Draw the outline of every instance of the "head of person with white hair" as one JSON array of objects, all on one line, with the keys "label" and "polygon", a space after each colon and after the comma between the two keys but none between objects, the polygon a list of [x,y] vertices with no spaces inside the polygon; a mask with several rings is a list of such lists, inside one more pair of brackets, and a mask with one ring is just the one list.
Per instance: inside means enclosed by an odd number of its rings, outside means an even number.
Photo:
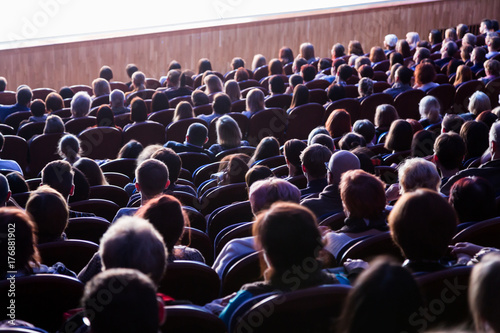
[{"label": "head of person with white hair", "polygon": [[91,99],[87,92],[81,91],[75,94],[71,102],[71,107],[70,107],[73,119],[74,118],[78,118],[87,116],[90,110],[91,103]]}]

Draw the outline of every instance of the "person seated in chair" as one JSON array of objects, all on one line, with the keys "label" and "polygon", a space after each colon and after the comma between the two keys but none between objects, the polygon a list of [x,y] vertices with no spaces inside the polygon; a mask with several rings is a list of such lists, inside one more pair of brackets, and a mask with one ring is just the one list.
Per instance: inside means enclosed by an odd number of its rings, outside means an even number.
[{"label": "person seated in chair", "polygon": [[91,102],[91,98],[88,94],[87,92],[81,91],[76,93],[71,102],[71,114],[72,114],[71,118],[82,118],[87,117],[90,111]]},{"label": "person seated in chair", "polygon": [[488,52],[486,55],[486,59],[490,59],[497,56],[499,53],[500,55],[500,37],[496,36],[494,37],[488,38]]},{"label": "person seated in chair", "polygon": [[395,77],[395,82],[392,87],[385,90],[383,92],[391,95],[394,99],[400,94],[408,90],[412,90],[411,83],[411,79],[413,75],[412,71],[405,67],[401,67],[397,69]]},{"label": "person seated in chair", "polygon": [[46,106],[44,102],[40,99],[35,99],[31,104],[31,110],[30,110],[32,115],[26,120],[21,121],[19,128],[20,128],[29,123],[40,122],[45,122],[48,116],[45,112]]},{"label": "person seated in chair", "polygon": [[30,111],[30,105],[32,97],[32,91],[27,85],[22,85],[18,87],[16,94],[16,104],[12,105],[4,106],[0,106],[0,122],[4,122],[7,116],[16,112],[23,111]]},{"label": "person seated in chair", "polygon": [[307,187],[301,190],[301,196],[320,193],[328,184],[326,177],[327,171],[325,164],[330,160],[332,153],[329,149],[322,145],[318,144],[314,144],[307,147],[301,154],[302,169],[307,181]]},{"label": "person seated in chair", "polygon": [[303,175],[301,163],[300,156],[302,152],[307,146],[307,144],[300,140],[296,139],[291,139],[286,141],[284,145],[283,152],[288,169],[288,175],[287,179],[296,176]]},{"label": "person seated in chair", "polygon": [[247,140],[242,140],[242,134],[238,124],[233,118],[227,115],[225,115],[217,119],[216,127],[217,135],[217,143],[213,144],[209,149],[212,153],[217,154],[230,149],[250,145]]},{"label": "person seated in chair", "polygon": [[448,41],[443,44],[440,52],[441,54],[441,59],[435,61],[435,65],[439,67],[440,68],[449,63],[450,60],[452,60],[455,54],[458,50],[457,44],[456,43],[452,41]]},{"label": "person seated in chair", "polygon": [[202,124],[196,123],[192,123],[188,128],[186,135],[186,139],[184,143],[180,143],[173,141],[168,141],[164,146],[164,147],[173,149],[176,153],[187,152],[191,152],[202,153],[208,156],[211,160],[215,159],[215,155],[210,151],[202,147],[208,140],[208,129]]},{"label": "person seated in chair", "polygon": [[110,97],[110,106],[115,116],[118,115],[131,112],[129,108],[124,106],[125,100],[125,95],[121,90],[117,89],[116,89],[111,92]]},{"label": "person seated in chair", "polygon": [[[16,171],[23,175],[23,172],[20,166],[15,160],[11,160],[3,159],[0,156],[0,170],[5,170]],[[5,139],[2,133],[0,133],[0,153],[1,153],[4,147],[5,141]]]},{"label": "person seated in chair", "polygon": [[213,111],[210,115],[200,114],[197,118],[204,120],[209,125],[213,120],[218,118],[230,112],[231,110],[231,99],[227,94],[223,93],[217,93],[214,98],[212,107]]}]

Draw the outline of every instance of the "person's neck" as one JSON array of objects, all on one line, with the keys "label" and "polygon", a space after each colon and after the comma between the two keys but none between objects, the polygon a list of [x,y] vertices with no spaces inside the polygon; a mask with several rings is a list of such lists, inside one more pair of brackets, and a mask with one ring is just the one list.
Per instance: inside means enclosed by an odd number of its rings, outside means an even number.
[{"label": "person's neck", "polygon": [[453,176],[459,172],[459,170],[458,168],[449,170],[442,168],[440,168],[441,174],[443,179],[444,178],[448,178]]}]

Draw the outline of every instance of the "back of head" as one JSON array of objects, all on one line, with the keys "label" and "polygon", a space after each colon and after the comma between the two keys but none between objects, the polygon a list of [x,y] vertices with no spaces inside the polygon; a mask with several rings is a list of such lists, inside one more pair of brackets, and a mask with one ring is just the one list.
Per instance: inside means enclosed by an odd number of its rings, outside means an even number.
[{"label": "back of head", "polygon": [[134,64],[128,64],[126,67],[126,72],[130,79],[131,77],[132,79],[133,74],[138,71],[138,67]]},{"label": "back of head", "polygon": [[500,306],[500,293],[497,287],[500,282],[500,256],[496,253],[490,253],[483,257],[481,262],[474,266],[471,274],[469,286],[469,307],[472,314],[477,332],[485,332],[489,331],[496,332],[500,331],[500,319],[494,310]]},{"label": "back of head", "polygon": [[358,218],[375,219],[382,217],[386,203],[385,190],[385,186],[383,182],[374,176],[362,170],[349,170],[342,174],[339,189],[344,206],[350,217]]},{"label": "back of head", "polygon": [[278,140],[271,136],[269,136],[262,139],[257,146],[254,154],[252,158],[253,162],[265,159],[271,157],[280,155],[280,146]]},{"label": "back of head", "polygon": [[140,89],[144,87],[145,82],[146,78],[144,73],[139,71],[137,71],[133,73],[132,78],[132,83],[135,88],[136,89]]},{"label": "back of head", "polygon": [[369,79],[370,78],[363,77],[359,82],[358,91],[361,97],[363,97],[368,96],[373,94],[373,88],[374,84],[373,80]]},{"label": "back of head", "polygon": [[351,67],[349,65],[345,64],[344,64],[340,66],[337,71],[337,75],[342,81],[346,81],[351,77],[353,72]]},{"label": "back of head", "polygon": [[318,144],[322,145],[326,147],[332,152],[336,151],[335,150],[335,148],[333,140],[330,135],[321,133],[316,135],[311,139],[311,144]]},{"label": "back of head", "polygon": [[110,81],[113,79],[113,73],[111,67],[107,66],[102,66],[99,73],[99,78],[105,79],[105,80],[109,82]]},{"label": "back of head", "polygon": [[166,94],[160,91],[157,91],[153,94],[151,104],[151,112],[153,112],[167,109],[170,107],[169,102],[169,100]]},{"label": "back of head", "polygon": [[62,87],[59,91],[59,95],[64,99],[70,98],[74,97],[75,93],[72,90],[72,89],[66,86],[64,87]]},{"label": "back of head", "polygon": [[99,166],[94,160],[84,157],[83,157],[74,163],[74,167],[80,170],[84,174],[88,181],[90,186],[104,185],[108,185],[108,184],[104,176],[102,171]]},{"label": "back of head", "polygon": [[490,59],[484,62],[485,73],[495,77],[500,76],[500,62],[495,59]]},{"label": "back of head", "polygon": [[224,157],[221,161],[219,168],[219,172],[223,172],[223,178],[219,185],[225,185],[245,182],[245,176],[249,169],[248,162],[240,157],[241,154],[232,154]]},{"label": "back of head", "polygon": [[336,58],[337,58],[341,57],[345,55],[345,49],[343,45],[339,43],[337,43],[333,45],[332,50],[332,55]]},{"label": "back of head", "polygon": [[110,86],[108,81],[102,78],[97,78],[99,79],[95,79],[92,83],[92,86],[95,98],[96,97],[103,96],[103,95],[111,93],[110,92]]},{"label": "back of head", "polygon": [[255,88],[251,90],[250,91],[246,98],[246,107],[247,111],[255,112],[263,110],[265,108],[264,103],[264,93],[259,89]]},{"label": "back of head", "polygon": [[387,59],[387,58],[382,48],[378,47],[372,47],[370,51],[370,61],[373,63],[377,63]]},{"label": "back of head", "polygon": [[24,106],[28,106],[30,104],[32,97],[32,93],[31,89],[27,86],[22,86],[17,90],[16,95],[16,99],[17,103]]},{"label": "back of head", "polygon": [[59,156],[63,158],[71,164],[77,161],[81,152],[80,145],[80,141],[75,135],[71,134],[66,134],[59,140],[58,145],[58,152]]},{"label": "back of head", "polygon": [[45,166],[41,173],[42,177],[41,184],[50,186],[52,188],[58,191],[64,198],[68,198],[72,190],[74,173],[71,166],[68,162],[64,161],[52,161]]},{"label": "back of head", "polygon": [[310,132],[308,136],[307,143],[307,145],[312,145],[313,143],[312,141],[314,137],[320,134],[323,134],[330,135],[327,129],[323,126],[320,126],[316,127],[312,130]]},{"label": "back of head", "polygon": [[[267,259],[271,267],[271,280],[283,278],[282,274],[296,265],[303,266],[306,260],[315,262],[315,259],[318,253],[323,247],[319,231],[314,214],[306,208],[294,203],[276,203],[268,210],[258,215],[257,220],[253,227],[253,232],[256,237],[256,247],[263,249]],[[276,277],[273,273],[279,274]]]},{"label": "back of head", "polygon": [[377,106],[374,118],[375,126],[387,130],[395,120],[399,119],[399,117],[396,108],[389,104],[382,104],[378,106]]},{"label": "back of head", "polygon": [[129,268],[136,269],[149,276],[155,284],[159,283],[166,269],[167,257],[167,251],[163,242],[163,238],[151,223],[144,219],[134,216],[127,216],[119,219],[110,226],[103,236],[101,240],[99,252],[101,256],[104,270],[112,268]]},{"label": "back of head", "polygon": [[267,178],[269,179],[260,180],[255,182],[250,186],[249,197],[250,202],[254,215],[270,207],[274,203],[280,201],[284,201],[298,203],[300,202],[300,190],[294,185],[282,179],[276,178]]},{"label": "back of head", "polygon": [[236,80],[227,80],[224,85],[224,93],[227,94],[231,101],[232,102],[236,101],[241,99],[241,92],[238,84]]},{"label": "back of head", "polygon": [[411,157],[420,157],[424,158],[430,156],[434,154],[433,148],[436,137],[435,133],[429,130],[418,130],[413,136],[411,148]]},{"label": "back of head", "polygon": [[206,86],[206,93],[209,94],[216,92],[220,92],[224,89],[223,88],[222,82],[218,76],[214,74],[211,74],[206,77],[205,78],[204,82]]},{"label": "back of head", "polygon": [[202,74],[207,71],[211,71],[212,69],[211,63],[209,59],[205,58],[201,58],[198,63],[198,74]]},{"label": "back of head", "polygon": [[145,104],[144,100],[139,97],[135,97],[132,101],[130,105],[131,111],[130,115],[130,119],[135,122],[143,122],[147,120],[147,116],[148,112],[146,102]]},{"label": "back of head", "polygon": [[418,189],[424,188],[438,192],[441,180],[436,167],[435,164],[422,158],[415,157],[417,158],[409,158],[402,162],[398,167],[398,175],[402,193],[415,191]]},{"label": "back of head", "polygon": [[446,114],[443,119],[442,124],[442,128],[444,133],[452,131],[456,133],[459,133],[462,126],[464,122],[464,119],[458,115],[454,114]]},{"label": "back of head", "polygon": [[426,96],[420,100],[419,105],[419,111],[422,119],[427,119],[432,123],[434,123],[438,121],[440,116],[440,107],[441,109],[438,99],[433,96]]},{"label": "back of head", "polygon": [[359,333],[372,331],[381,332],[417,332],[417,329],[410,318],[421,309],[422,301],[418,285],[409,271],[385,258],[381,258],[370,264],[370,268],[363,272],[357,279],[346,300],[343,310],[338,331],[345,332]]},{"label": "back of head", "polygon": [[269,83],[270,91],[275,94],[283,94],[285,91],[285,86],[282,77],[274,75],[270,78]]},{"label": "back of head", "polygon": [[196,146],[200,147],[204,145],[207,140],[208,136],[208,129],[202,124],[198,123],[194,123],[189,126],[186,136],[187,138],[187,142]]},{"label": "back of head", "polygon": [[5,206],[6,203],[9,198],[11,192],[10,189],[9,184],[6,177],[2,174],[0,174],[0,207]]},{"label": "back of head", "polygon": [[414,192],[404,194],[396,203],[388,218],[391,235],[395,243],[400,248],[407,259],[419,261],[426,260],[438,260],[445,254],[452,238],[456,232],[457,217],[455,212],[449,203],[437,192],[426,189],[420,189]]},{"label": "back of head", "polygon": [[64,102],[62,98],[58,93],[53,92],[48,94],[45,100],[45,106],[48,113],[64,108]]},{"label": "back of head", "polygon": [[375,126],[370,120],[366,119],[360,119],[362,120],[357,120],[353,125],[353,132],[357,133],[361,135],[362,135],[365,140],[366,144],[372,142],[375,135]]},{"label": "back of head", "polygon": [[371,66],[371,63],[370,58],[364,56],[360,56],[355,59],[355,64],[354,68],[357,70],[359,70],[360,69],[362,65],[367,65]]},{"label": "back of head", "polygon": [[210,102],[208,97],[203,91],[199,90],[194,90],[191,95],[191,99],[193,104],[193,106],[197,106],[209,104]]},{"label": "back of head", "polygon": [[459,169],[461,167],[463,158],[465,154],[465,145],[461,137],[456,133],[450,132],[452,133],[444,133],[438,136],[434,144],[434,150],[437,161],[440,167],[449,170]]},{"label": "back of head", "polygon": [[71,112],[74,118],[75,117],[82,117],[87,116],[90,110],[91,103],[91,99],[87,92],[81,91],[76,93],[71,102]]},{"label": "back of head", "polygon": [[175,70],[170,70],[167,75],[167,79],[170,86],[173,87],[179,87],[180,83],[181,70],[180,72],[180,70],[173,69]]},{"label": "back of head", "polygon": [[125,100],[125,96],[123,92],[122,91],[118,89],[114,89],[110,94],[110,103],[113,108],[118,107],[123,107],[124,105]]},{"label": "back of head", "polygon": [[233,148],[241,146],[241,140],[242,136],[241,131],[237,123],[234,119],[226,115],[219,118],[218,119],[216,124],[217,138],[218,143],[228,148]]},{"label": "back of head", "polygon": [[336,84],[334,83],[329,86],[327,91],[328,99],[332,102],[345,98],[345,89],[342,85]]},{"label": "back of head", "polygon": [[415,82],[419,85],[423,85],[429,83],[433,81],[436,75],[436,73],[435,69],[433,65],[429,63],[421,63],[416,67],[415,74]]},{"label": "back of head", "polygon": [[290,163],[298,169],[300,169],[301,163],[300,156],[302,152],[307,146],[307,144],[300,140],[296,139],[292,139],[287,141],[286,141],[284,145],[283,153],[287,161]]},{"label": "back of head", "polygon": [[154,152],[151,156],[151,158],[162,162],[167,168],[169,172],[168,178],[171,183],[175,183],[179,176],[182,166],[182,160],[176,152],[170,148],[161,147]]},{"label": "back of head", "polygon": [[340,184],[342,174],[350,170],[355,170],[360,168],[360,162],[358,158],[351,152],[345,150],[341,150],[334,153],[329,160],[328,163],[329,174],[328,179],[330,184]]},{"label": "back of head", "polygon": [[84,294],[81,302],[85,312],[85,316],[89,319],[92,332],[99,333],[112,332],[133,333],[137,332],[152,333],[157,333],[159,329],[159,316],[158,305],[156,297],[156,288],[152,281],[145,274],[133,269],[111,269],[98,274],[86,284]]},{"label": "back of head", "polygon": [[350,150],[354,149],[358,147],[364,147],[366,146],[366,142],[363,136],[359,134],[353,132],[347,133],[340,139],[339,144],[340,149],[345,150]]},{"label": "back of head", "polygon": [[449,201],[457,213],[458,217],[460,223],[469,222],[479,222],[495,216],[495,192],[493,187],[490,182],[483,178],[474,176],[462,178],[455,182],[450,190],[450,194]]},{"label": "back of head", "polygon": [[358,73],[360,77],[360,79],[363,78],[367,78],[372,79],[374,75],[374,72],[372,67],[368,65],[365,64],[360,67]]},{"label": "back of head", "polygon": [[332,153],[329,149],[322,145],[318,144],[314,144],[307,147],[302,153],[300,157],[302,162],[303,167],[311,179],[325,178],[327,170],[326,171],[325,163],[329,161]]},{"label": "back of head", "polygon": [[388,48],[393,49],[394,49],[397,43],[398,39],[396,35],[394,34],[389,34],[385,36],[384,41]]},{"label": "back of head", "polygon": [[233,70],[235,70],[241,67],[245,67],[245,62],[242,58],[238,57],[236,57],[232,59],[231,65]]},{"label": "back of head", "polygon": [[270,60],[268,67],[268,74],[271,75],[279,74],[283,74],[283,66],[280,60],[275,58]]},{"label": "back of head", "polygon": [[409,69],[405,67],[401,67],[396,71],[396,75],[399,80],[402,84],[409,84],[411,83],[411,79],[413,75],[413,72]]},{"label": "back of head", "polygon": [[174,197],[170,195],[162,195],[150,200],[136,212],[135,216],[142,218],[150,222],[163,238],[166,247],[168,251],[169,255],[174,255],[173,252],[174,247],[182,236],[186,223],[186,219],[180,202]]},{"label": "back of head", "polygon": [[314,66],[307,64],[305,65],[303,65],[300,70],[302,76],[305,82],[307,82],[312,81],[315,77],[316,73],[316,69]]},{"label": "back of head", "polygon": [[248,170],[245,175],[245,180],[248,190],[251,186],[251,185],[257,181],[269,178],[274,176],[273,172],[269,168],[269,167],[262,165],[255,165]]},{"label": "back of head", "polygon": [[459,39],[463,39],[463,38],[468,31],[468,26],[462,23],[461,23],[459,24],[458,24],[456,29],[457,33],[458,40]]},{"label": "back of head", "polygon": [[432,45],[438,44],[442,42],[442,34],[439,30],[435,29],[434,29],[430,31],[429,36],[429,40]]},{"label": "back of head", "polygon": [[466,159],[468,159],[481,156],[489,146],[489,141],[491,141],[488,136],[488,128],[486,124],[482,122],[474,121],[470,120],[465,122],[462,126],[460,130],[460,135],[464,141],[466,146]]},{"label": "back of head", "polygon": [[43,129],[43,134],[59,133],[64,133],[65,131],[65,127],[64,123],[61,118],[57,115],[49,115],[46,120],[44,130]]},{"label": "back of head", "polygon": [[387,135],[385,144],[385,148],[389,150],[398,152],[401,151],[410,150],[413,137],[413,130],[411,125],[406,120],[399,119],[392,122]]},{"label": "back of head", "polygon": [[0,77],[0,92],[4,92],[6,88],[7,84],[7,81],[5,77]]},{"label": "back of head", "polygon": [[178,103],[175,109],[173,120],[173,122],[184,119],[189,119],[194,117],[194,114],[193,109],[190,103],[186,101],[180,101],[182,102]]},{"label": "back of head", "polygon": [[137,141],[132,139],[124,145],[122,147],[119,152],[117,157],[118,159],[123,158],[137,158],[144,148],[141,143]]},{"label": "back of head", "polygon": [[39,243],[58,241],[62,239],[62,235],[68,223],[69,213],[66,201],[60,193],[48,186],[41,186],[35,191],[31,193],[26,205],[26,210],[32,217],[37,227],[37,234]]},{"label": "back of head", "polygon": [[[9,173],[5,176],[8,182],[9,187],[12,194],[22,193],[29,192],[29,189],[27,184],[23,176],[18,172],[14,171]],[[4,196],[5,195],[0,194],[0,203],[5,201]],[[4,189],[0,189],[0,193],[6,193]],[[5,186],[4,184],[0,184],[0,186]],[[2,206],[1,203],[0,206]]]},{"label": "back of head", "polygon": [[40,99],[35,99],[31,104],[30,109],[33,116],[37,117],[41,117],[44,115],[46,106],[45,107],[45,103]]},{"label": "back of head", "polygon": [[298,106],[300,106],[309,103],[309,89],[303,84],[297,84],[294,88],[293,92],[292,101],[290,107],[292,109]]},{"label": "back of head", "polygon": [[360,42],[356,40],[351,40],[348,45],[349,54],[352,55],[362,56],[364,53]]},{"label": "back of head", "polygon": [[169,171],[163,162],[153,159],[148,159],[143,162],[137,167],[136,172],[136,181],[140,187],[140,192],[144,195],[151,198],[162,193],[166,186],[168,182],[169,178]]},{"label": "back of head", "polygon": [[115,126],[114,119],[114,115],[112,109],[107,105],[101,105],[98,109],[96,116],[97,126],[100,127],[113,127]]},{"label": "back of head", "polygon": [[347,133],[351,131],[351,118],[348,112],[344,109],[335,109],[329,116],[325,124],[325,126],[332,138],[340,137]]},{"label": "back of head", "polygon": [[228,114],[231,110],[231,100],[229,96],[227,94],[223,93],[219,93],[215,95],[212,108],[213,106],[214,113],[216,113],[220,115]]},{"label": "back of head", "polygon": [[476,91],[471,95],[468,107],[469,112],[470,112],[477,116],[483,111],[487,110],[491,110],[491,105],[489,97],[484,93],[480,91]]}]

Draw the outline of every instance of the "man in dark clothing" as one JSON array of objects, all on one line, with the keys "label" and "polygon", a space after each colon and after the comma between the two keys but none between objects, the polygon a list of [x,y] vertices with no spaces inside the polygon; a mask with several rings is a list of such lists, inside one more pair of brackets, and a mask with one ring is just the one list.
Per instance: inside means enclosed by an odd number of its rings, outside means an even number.
[{"label": "man in dark clothing", "polygon": [[307,180],[307,187],[301,190],[301,195],[313,194],[321,192],[327,184],[325,163],[329,161],[331,154],[330,150],[324,146],[319,144],[314,144],[309,146],[302,152],[301,157],[302,166],[303,172]]},{"label": "man in dark clothing", "polygon": [[210,157],[211,160],[215,159],[215,155],[210,151],[202,147],[208,140],[208,129],[202,124],[198,123],[194,123],[189,126],[186,135],[186,139],[184,143],[180,143],[175,141],[168,141],[164,146],[164,147],[173,149],[176,153],[187,152],[193,152],[202,153]]},{"label": "man in dark clothing", "polygon": [[32,93],[31,89],[27,86],[24,85],[19,87],[16,93],[16,98],[17,104],[13,105],[4,106],[0,107],[0,122],[4,122],[7,116],[16,112],[23,111],[30,111],[29,105],[30,105],[32,97]]},{"label": "man in dark clothing", "polygon": [[401,93],[412,89],[411,85],[411,79],[414,73],[409,69],[405,67],[400,67],[396,72],[395,78],[395,82],[392,87],[385,90],[384,89],[384,93],[390,94],[394,99]]}]

